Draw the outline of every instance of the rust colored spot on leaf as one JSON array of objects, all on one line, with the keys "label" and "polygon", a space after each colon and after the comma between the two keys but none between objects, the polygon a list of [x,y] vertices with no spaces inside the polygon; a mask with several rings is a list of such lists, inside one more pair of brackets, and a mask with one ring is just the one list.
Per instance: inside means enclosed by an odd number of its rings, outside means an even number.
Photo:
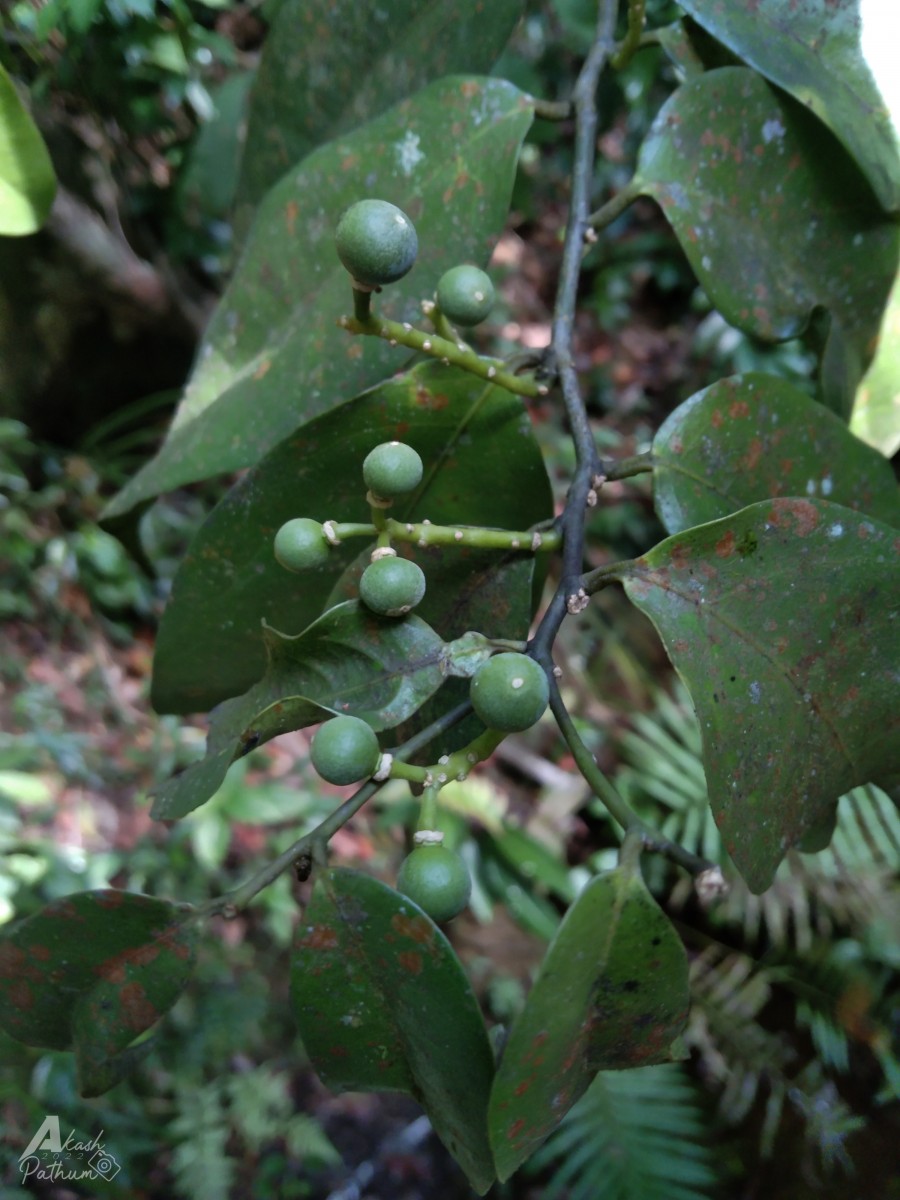
[{"label": "rust colored spot on leaf", "polygon": [[729,415],[732,420],[747,417],[750,412],[749,405],[744,401],[739,401],[735,400],[729,407]]},{"label": "rust colored spot on leaf", "polygon": [[119,992],[122,1015],[126,1024],[137,1032],[142,1032],[151,1026],[158,1018],[160,1014],[147,996],[144,988],[141,984],[135,982],[124,985]]},{"label": "rust colored spot on leaf", "polygon": [[409,917],[399,912],[391,918],[391,925],[400,936],[407,937],[421,945],[430,945],[433,940],[433,930],[428,921],[422,917]]},{"label": "rust colored spot on leaf", "polygon": [[524,1095],[529,1089],[531,1087],[532,1079],[530,1078],[520,1082],[514,1089],[514,1095],[519,1096]]},{"label": "rust colored spot on leaf", "polygon": [[796,534],[801,537],[805,537],[815,529],[819,522],[819,514],[816,506],[809,501],[801,499],[788,498],[780,501],[770,516],[770,521],[777,526],[782,524],[781,513],[787,513],[793,518],[796,528]]},{"label": "rust colored spot on leaf", "polygon": [[716,555],[721,558],[725,558],[729,557],[734,553],[735,545],[734,531],[728,530],[722,538],[716,543],[715,550]]},{"label": "rust colored spot on leaf", "polygon": [[315,925],[308,930],[304,938],[300,939],[300,945],[307,946],[313,949],[336,949],[339,944],[336,933],[331,927],[322,925]]},{"label": "rust colored spot on leaf", "polygon": [[762,442],[758,437],[751,440],[747,452],[742,461],[742,466],[749,471],[755,470],[758,465],[763,453],[764,447]]},{"label": "rust colored spot on leaf", "polygon": [[685,543],[679,542],[673,547],[671,555],[673,567],[677,570],[682,570],[687,569],[691,554],[690,547]]},{"label": "rust colored spot on leaf", "polygon": [[285,220],[288,232],[292,237],[295,233],[296,221],[299,214],[299,204],[294,200],[290,200],[287,204],[285,210]]},{"label": "rust colored spot on leaf", "polygon": [[403,969],[414,975],[421,973],[423,966],[421,955],[414,951],[406,951],[398,955],[398,961]]},{"label": "rust colored spot on leaf", "polygon": [[507,1136],[508,1140],[515,1140],[522,1131],[526,1123],[525,1118],[519,1118],[511,1124],[507,1131]]},{"label": "rust colored spot on leaf", "polygon": [[269,371],[271,367],[271,360],[267,360],[263,361],[253,374],[252,378],[256,381],[262,380]]}]

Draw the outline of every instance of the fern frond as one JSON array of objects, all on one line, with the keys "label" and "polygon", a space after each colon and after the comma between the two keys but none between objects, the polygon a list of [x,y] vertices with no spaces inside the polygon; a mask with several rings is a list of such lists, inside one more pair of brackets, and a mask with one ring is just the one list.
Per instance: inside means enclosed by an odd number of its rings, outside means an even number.
[{"label": "fern frond", "polygon": [[712,946],[694,961],[691,972],[692,1009],[685,1040],[688,1046],[697,1051],[703,1075],[721,1088],[719,1107],[722,1117],[733,1125],[744,1119],[767,1084],[769,1091],[771,1137],[763,1150],[769,1150],[781,1116],[781,1109],[788,1087],[787,1070],[796,1057],[785,1038],[764,1028],[757,1018],[772,994],[769,972],[757,966],[749,956]]},{"label": "fern frond", "polygon": [[224,1110],[222,1090],[217,1082],[202,1086],[184,1086],[177,1089],[175,1097],[176,1115],[167,1127],[176,1141],[170,1164],[175,1178],[176,1194],[188,1200],[218,1200],[228,1195],[234,1174],[234,1162],[227,1157],[226,1149],[230,1131],[228,1120]]},{"label": "fern frond", "polygon": [[557,1164],[544,1196],[551,1200],[564,1194],[568,1200],[704,1200],[722,1179],[711,1149],[704,1140],[709,1126],[695,1086],[678,1063],[617,1072],[601,1072],[582,1098],[529,1163],[529,1172]]}]

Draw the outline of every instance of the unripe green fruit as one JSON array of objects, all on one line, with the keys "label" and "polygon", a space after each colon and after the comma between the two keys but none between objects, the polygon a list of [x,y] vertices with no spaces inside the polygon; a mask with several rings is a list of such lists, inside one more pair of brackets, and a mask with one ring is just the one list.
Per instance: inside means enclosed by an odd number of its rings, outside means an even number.
[{"label": "unripe green fruit", "polygon": [[389,556],[378,559],[367,566],[360,580],[360,597],[367,607],[380,615],[395,617],[404,615],[421,602],[425,593],[426,585],[424,573],[416,563],[394,556]]},{"label": "unripe green fruit", "polygon": [[423,464],[420,456],[413,448],[398,441],[379,444],[367,455],[363,463],[363,477],[367,488],[378,497],[386,500],[413,492],[421,482],[423,474]]},{"label": "unripe green fruit", "polygon": [[491,279],[483,270],[471,265],[460,265],[445,272],[438,284],[436,298],[440,310],[455,324],[468,327],[477,325],[488,316],[494,304],[495,294]]},{"label": "unripe green fruit", "polygon": [[353,716],[337,716],[322,725],[312,739],[310,750],[311,761],[318,774],[324,779],[334,784],[344,785],[358,782],[371,776],[378,767],[381,755],[379,744],[375,733],[365,721]]},{"label": "unripe green fruit", "polygon": [[320,565],[328,559],[329,545],[325,538],[321,524],[309,518],[295,518],[282,525],[274,538],[274,553],[278,562],[289,571],[298,572]]},{"label": "unripe green fruit", "polygon": [[393,282],[403,277],[412,267],[417,254],[418,243],[415,228],[408,216],[394,205],[382,200],[368,199],[358,202],[347,209],[340,219],[335,234],[336,249],[341,262],[356,281],[374,287]]},{"label": "unripe green fruit", "polygon": [[401,865],[397,880],[397,890],[407,896],[436,922],[448,921],[459,914],[468,904],[471,891],[471,881],[467,868],[459,855],[440,844],[418,846],[414,849]]},{"label": "unripe green fruit", "polygon": [[490,728],[505,732],[523,731],[535,724],[543,714],[549,702],[549,685],[544,671],[535,660],[521,653],[507,652],[492,657],[476,671],[471,683],[470,696],[476,714]]}]

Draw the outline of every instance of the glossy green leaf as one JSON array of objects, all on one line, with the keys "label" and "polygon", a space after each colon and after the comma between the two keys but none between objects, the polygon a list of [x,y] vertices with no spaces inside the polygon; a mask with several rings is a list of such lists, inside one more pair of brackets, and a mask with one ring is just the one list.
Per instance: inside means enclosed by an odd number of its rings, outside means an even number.
[{"label": "glossy green leaf", "polygon": [[393,727],[413,714],[443,683],[444,641],[414,613],[401,620],[377,617],[356,602],[347,602],[327,612],[301,634],[289,637],[267,627],[264,634],[269,666],[264,677],[243,695],[224,702],[212,712],[206,756],[158,789],[152,813],[157,819],[182,818],[217,791],[232,761],[279,734],[320,722],[333,713],[348,713],[365,719],[376,731]]},{"label": "glossy green leaf", "polygon": [[748,69],[735,67],[710,71],[680,87],[660,111],[640,151],[637,186],[660,203],[704,289],[729,322],[757,337],[778,342],[801,334],[817,306],[828,311],[862,365],[869,360],[898,260],[898,228],[879,209],[853,160],[814,117]]},{"label": "glossy green leaf", "polygon": [[40,229],[49,214],[56,192],[56,178],[46,146],[37,128],[22,102],[10,77],[0,63],[0,235],[28,235]]},{"label": "glossy green leaf", "polygon": [[839,418],[786,381],[758,372],[721,380],[691,397],[676,409],[658,430],[652,447],[655,509],[669,534],[725,516],[757,501],[780,496],[822,497],[900,528],[900,491],[888,461],[851,434]]},{"label": "glossy green leaf", "polygon": [[133,1040],[150,1028],[172,1007],[189,979],[195,956],[196,926],[191,907],[124,891],[108,889],[71,895],[55,901],[0,936],[0,1022],[7,1033],[26,1044],[59,1049],[75,1048],[81,1094],[95,1095],[116,1083],[135,1057],[128,1049]]},{"label": "glossy green leaf", "polygon": [[319,878],[296,934],[291,967],[291,1003],[306,1051],[325,1085],[333,1090],[400,1091],[414,1096],[425,1110],[435,1130],[481,1195],[495,1179],[486,1130],[487,1103],[493,1074],[493,1055],[481,1013],[459,961],[445,936],[413,902],[370,876],[344,869],[332,869]]},{"label": "glossy green leaf", "polygon": [[377,297],[378,310],[385,316],[412,322],[421,321],[420,300],[431,296],[442,272],[461,261],[485,264],[506,217],[520,144],[533,118],[532,101],[503,80],[452,77],[438,81],[364,126],[316,150],[280,180],[263,201],[235,275],[208,327],[189,385],[161,451],[109,505],[107,515],[113,516],[168,488],[252,464],[299,427],[399,369],[406,353],[376,338],[351,336],[337,326],[338,318],[353,308],[349,279],[335,253],[332,233],[344,208],[362,197],[376,196],[400,205],[417,225],[420,255],[411,273]]},{"label": "glossy green leaf", "polygon": [[890,101],[896,102],[895,12],[879,0],[795,0],[787,5],[783,0],[757,0],[752,4],[734,3],[729,0],[680,0],[681,6],[709,32],[751,66],[790,93],[827,125],[859,164],[885,210],[900,209],[900,112],[891,112]]},{"label": "glossy green leaf", "polygon": [[525,1006],[511,1030],[491,1093],[489,1115],[490,1137],[499,1178],[506,1179],[541,1144],[589,1085],[598,1070],[641,1066],[670,1060],[676,1052],[674,1044],[686,1022],[689,1000],[687,959],[681,940],[644,885],[638,861],[639,845],[628,843],[618,867],[594,878],[571,905],[551,944]]},{"label": "glossy green leaf", "polygon": [[[152,698],[158,711],[199,711],[252,686],[266,667],[260,620],[290,634],[300,632],[322,612],[340,576],[367,546],[365,539],[350,539],[332,552],[328,564],[295,576],[274,560],[271,543],[279,526],[292,517],[309,516],[321,521],[369,522],[369,511],[362,482],[362,461],[376,443],[400,437],[417,449],[427,467],[424,482],[416,495],[395,505],[397,518],[524,528],[553,514],[547,472],[520,399],[471,375],[429,361],[309,424],[277,448],[229,492],[198,533],[177,573],[157,641]],[[530,564],[508,566],[502,555],[474,554],[447,548],[438,556],[430,553],[420,558],[430,584],[419,612],[449,641],[471,628],[510,637],[524,636],[531,615]]]},{"label": "glossy green leaf", "polygon": [[442,0],[382,0],[376,7],[347,0],[284,0],[266,40],[251,103],[235,220],[239,233],[247,229],[258,200],[287,171],[318,146],[371,119],[435,79],[457,73],[487,73],[505,45],[522,10],[522,0],[495,0],[487,7],[479,0],[458,0],[450,6]]},{"label": "glossy green leaf", "polygon": [[780,859],[810,831],[824,828],[841,793],[896,771],[900,723],[900,621],[897,573],[900,538],[896,530],[844,507],[818,499],[780,498],[752,505],[731,516],[673,536],[623,569],[622,576],[629,598],[653,621],[675,666],[689,690],[701,724],[704,764],[711,806],[728,852],[753,892],[768,888]]},{"label": "glossy green leaf", "polygon": [[878,346],[875,357],[857,391],[850,424],[853,433],[888,457],[893,456],[900,447],[900,272],[897,273],[883,318]]}]

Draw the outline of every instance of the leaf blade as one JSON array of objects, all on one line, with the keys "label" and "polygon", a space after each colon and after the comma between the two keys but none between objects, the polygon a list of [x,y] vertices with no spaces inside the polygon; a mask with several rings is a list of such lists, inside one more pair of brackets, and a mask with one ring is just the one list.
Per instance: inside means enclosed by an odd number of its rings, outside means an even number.
[{"label": "leaf blade", "polygon": [[900,697],[894,667],[900,655],[896,616],[896,559],[900,546],[897,531],[848,509],[817,499],[778,498],[753,504],[731,516],[673,536],[622,570],[626,593],[657,627],[671,660],[687,686],[701,722],[704,762],[711,804],[727,850],[753,892],[765,890],[787,849],[830,820],[839,795],[896,769],[895,741],[900,722]]},{"label": "leaf blade", "polygon": [[669,534],[717,519],[757,501],[778,496],[818,495],[900,527],[900,497],[890,463],[851,434],[842,420],[784,380],[756,372],[722,379],[689,398],[666,419],[653,440],[654,507]]},{"label": "leaf blade", "polygon": [[414,1095],[426,1110],[440,1138],[460,1163],[474,1187],[483,1194],[495,1179],[484,1122],[494,1058],[479,1008],[457,957],[441,931],[406,897],[367,875],[341,868],[327,871],[317,882],[296,939],[291,968],[291,1003],[307,1052],[326,1086],[336,1090],[399,1090]]},{"label": "leaf blade", "polygon": [[619,867],[595,877],[574,901],[558,929],[523,1009],[513,1026],[492,1088],[489,1115],[490,1136],[499,1179],[504,1180],[542,1143],[587,1088],[598,1070],[651,1064],[671,1060],[673,1044],[686,1023],[688,1003],[688,970],[686,954],[677,934],[644,885],[638,863],[639,846],[633,843],[624,848]]},{"label": "leaf blade", "polygon": [[[107,506],[106,517],[121,514],[143,499],[188,482],[252,464],[303,424],[391,374],[399,364],[396,351],[378,338],[352,338],[336,323],[351,306],[350,282],[333,249],[333,231],[342,210],[361,197],[375,194],[402,207],[417,225],[420,250],[416,268],[381,296],[379,311],[386,317],[413,322],[420,318],[419,300],[432,294],[441,273],[462,258],[484,265],[505,221],[519,147],[533,117],[533,102],[504,80],[452,77],[436,82],[361,128],[316,150],[274,186],[263,201],[236,274],[210,322],[190,380],[162,449]],[[418,157],[399,153],[413,139]],[[297,380],[304,381],[298,403]]]}]

